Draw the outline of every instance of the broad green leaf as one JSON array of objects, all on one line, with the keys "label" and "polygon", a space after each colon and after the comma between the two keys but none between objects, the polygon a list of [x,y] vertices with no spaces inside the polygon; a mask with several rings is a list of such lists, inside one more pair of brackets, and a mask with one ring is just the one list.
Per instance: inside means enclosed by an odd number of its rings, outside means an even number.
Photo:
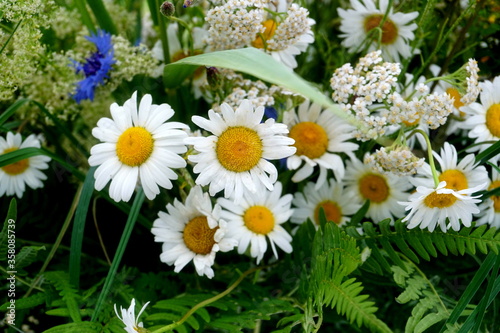
[{"label": "broad green leaf", "polygon": [[164,77],[165,85],[172,87],[180,85],[194,70],[193,66],[201,66],[225,68],[248,74],[268,82],[282,87],[299,94],[317,103],[330,110],[340,117],[344,118],[356,126],[360,127],[362,125],[352,117],[346,114],[323,93],[283,64],[277,61],[271,56],[255,48],[247,48],[214,52],[188,57],[167,65],[164,70]]}]

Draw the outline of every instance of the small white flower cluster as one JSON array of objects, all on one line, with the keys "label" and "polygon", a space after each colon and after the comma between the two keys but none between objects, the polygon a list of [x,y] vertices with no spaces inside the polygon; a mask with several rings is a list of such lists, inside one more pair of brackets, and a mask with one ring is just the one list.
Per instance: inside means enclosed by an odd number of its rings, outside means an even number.
[{"label": "small white flower cluster", "polygon": [[[341,108],[350,113],[354,113],[358,121],[359,121],[369,128],[365,130],[357,130],[354,135],[359,140],[365,141],[376,138],[385,134],[385,127],[387,124],[387,119],[383,116],[371,114],[369,107],[376,102],[380,103],[389,98],[397,83],[397,77],[401,71],[400,64],[394,63],[382,62],[381,50],[371,52],[360,60],[354,69],[349,63],[336,70],[330,81],[331,87],[333,90],[332,99],[341,104]],[[355,98],[350,105],[351,98]]]},{"label": "small white flower cluster", "polygon": [[[271,51],[286,50],[289,46],[296,44],[300,37],[305,34],[312,35],[311,27],[312,23],[308,17],[309,13],[307,9],[299,6],[296,4],[292,4],[287,10],[287,15],[284,21],[281,22],[276,29],[274,36],[267,41],[267,49]],[[299,51],[305,51],[307,44],[300,44],[305,47]]]},{"label": "small white flower cluster", "polygon": [[261,106],[272,106],[275,104],[275,100],[274,96],[277,94],[282,94],[286,96],[287,92],[278,86],[273,85],[269,87],[263,82],[259,80],[255,81],[244,79],[241,75],[233,73],[226,77],[233,80],[232,85],[233,86],[232,91],[221,103],[216,103],[212,105],[212,109],[217,112],[220,110],[220,104],[227,103],[233,108],[237,108],[240,104],[242,100],[246,99],[250,101],[254,108]]},{"label": "small white flower cluster", "polygon": [[453,110],[453,99],[448,94],[435,92],[431,94],[424,94],[429,89],[424,89],[421,84],[416,87],[417,92],[422,93],[422,98],[414,97],[411,101],[406,101],[398,92],[394,92],[389,96],[388,100],[391,104],[388,110],[382,110],[381,115],[386,118],[389,124],[395,125],[403,123],[407,126],[412,126],[416,124],[420,121],[424,123],[431,129],[435,129],[447,122],[447,118]]},{"label": "small white flower cluster", "polygon": [[212,51],[242,48],[251,44],[258,34],[265,32],[265,27],[260,23],[263,21],[265,14],[262,1],[252,1],[230,0],[223,5],[214,7],[207,12],[205,20],[209,26],[207,39],[208,49]]},{"label": "small white flower cluster", "polygon": [[466,78],[467,86],[466,94],[462,95],[461,101],[464,105],[468,105],[476,101],[478,97],[481,90],[479,86],[478,76],[479,68],[475,59],[469,59],[467,64],[465,68],[469,76]]},{"label": "small white flower cluster", "polygon": [[375,153],[365,156],[364,163],[369,165],[375,171],[385,174],[392,173],[401,176],[406,176],[416,174],[418,168],[420,168],[424,163],[424,159],[416,157],[407,147],[400,146],[394,149],[389,150],[384,147],[377,149]]}]

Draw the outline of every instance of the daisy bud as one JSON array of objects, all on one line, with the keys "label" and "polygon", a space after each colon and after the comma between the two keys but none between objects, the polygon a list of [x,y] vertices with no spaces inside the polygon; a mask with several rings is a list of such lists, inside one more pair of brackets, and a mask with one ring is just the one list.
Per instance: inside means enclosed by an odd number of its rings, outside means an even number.
[{"label": "daisy bud", "polygon": [[173,15],[175,12],[175,7],[171,2],[167,1],[165,1],[160,7],[160,13],[166,17],[174,16]]}]

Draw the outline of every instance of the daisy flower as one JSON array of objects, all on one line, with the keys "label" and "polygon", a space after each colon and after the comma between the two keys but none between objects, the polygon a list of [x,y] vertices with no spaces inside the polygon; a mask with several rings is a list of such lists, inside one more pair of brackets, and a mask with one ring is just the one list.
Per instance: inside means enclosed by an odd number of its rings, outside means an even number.
[{"label": "daisy flower", "polygon": [[217,251],[226,252],[231,250],[239,243],[228,235],[227,223],[220,218],[221,207],[216,204],[213,208],[210,198],[207,193],[203,193],[200,186],[195,186],[191,190],[184,204],[175,199],[173,203],[166,206],[168,213],[159,211],[159,218],[154,221],[152,232],[155,236],[155,242],[163,242],[162,251],[160,258],[162,262],[175,266],[174,271],[178,273],[192,260],[199,276],[206,275],[209,279],[215,275],[212,268]]},{"label": "daisy flower", "polygon": [[[481,217],[477,221],[476,225],[480,225],[488,223],[493,227],[500,229],[500,195],[492,195],[484,200],[479,206],[481,213]],[[487,190],[491,191],[492,190],[500,187],[500,174],[495,167],[493,168],[491,181],[488,181],[488,185]]]},{"label": "daisy flower", "polygon": [[452,189],[446,188],[446,181],[442,181],[436,188],[423,186],[418,186],[415,193],[411,194],[408,202],[398,202],[405,207],[405,210],[410,210],[409,214],[401,222],[409,221],[408,228],[412,229],[418,226],[422,229],[428,228],[431,233],[438,224],[444,233],[451,228],[455,231],[460,231],[460,221],[465,227],[470,227],[472,219],[472,215],[479,213],[477,203],[481,201],[477,196],[470,195],[484,188],[485,184],[480,185],[473,188],[468,188],[458,191]]},{"label": "daisy flower", "polygon": [[264,112],[264,107],[258,107],[254,110],[251,103],[244,99],[235,111],[226,103],[221,104],[221,115],[212,110],[208,110],[209,120],[199,116],[193,116],[192,120],[196,125],[214,134],[208,137],[192,137],[185,140],[186,144],[192,144],[199,154],[189,156],[188,160],[196,164],[192,170],[200,175],[196,178],[196,183],[202,186],[209,185],[209,192],[211,196],[224,189],[224,198],[232,197],[238,201],[242,196],[245,188],[254,194],[257,190],[257,185],[262,182],[268,190],[273,190],[273,185],[277,179],[277,168],[267,160],[286,158],[295,153],[296,148],[291,146],[295,141],[285,135],[289,132],[286,125],[277,123],[272,119],[268,119],[261,124]]},{"label": "daisy flower", "polygon": [[125,102],[123,106],[113,103],[110,107],[112,119],[102,117],[92,131],[93,136],[103,142],[92,147],[89,162],[90,166],[99,166],[95,172],[95,189],[101,191],[110,180],[109,196],[116,201],[129,201],[138,182],[143,188],[146,197],[151,200],[160,192],[158,185],[167,189],[173,188],[171,180],[177,179],[177,174],[170,168],[182,168],[186,166],[186,162],[179,154],[185,153],[187,149],[183,142],[187,135],[182,129],[188,129],[187,125],[177,122],[165,122],[174,115],[173,109],[167,104],[156,105],[152,103],[152,96],[146,93],[137,106],[137,92],[134,92],[131,98]]},{"label": "daisy flower", "polygon": [[132,299],[129,309],[125,309],[120,306],[121,317],[118,312],[116,304],[114,304],[114,309],[117,316],[125,325],[124,329],[128,333],[134,333],[141,332],[140,328],[144,327],[142,322],[138,323],[139,318],[147,306],[151,302],[147,302],[141,309],[136,318],[135,313],[135,299]]},{"label": "daisy flower", "polygon": [[[475,139],[475,143],[481,143],[485,141],[498,141],[500,137],[500,76],[496,76],[493,81],[486,81],[479,83],[480,87],[482,90],[480,94],[480,103],[475,102],[463,108],[467,115],[464,126],[470,129],[469,137]],[[482,144],[472,148],[471,151],[483,151],[491,145],[490,143],[486,144]],[[497,161],[499,157],[494,157],[493,162]]]},{"label": "daisy flower", "polygon": [[104,80],[108,78],[108,74],[115,62],[113,46],[111,39],[111,34],[110,34],[100,29],[97,33],[85,38],[96,45],[97,50],[91,54],[84,63],[75,62],[74,64],[77,73],[83,73],[86,77],[78,83],[76,92],[73,96],[73,99],[78,103],[85,99],[93,101],[95,88],[100,85],[104,85]]},{"label": "daisy flower", "polygon": [[352,152],[359,148],[357,144],[346,141],[352,138],[352,132],[354,127],[336,116],[329,110],[322,110],[322,107],[318,104],[306,101],[298,107],[298,111],[289,111],[284,114],[284,122],[290,129],[289,136],[295,140],[296,153],[287,159],[287,167],[292,170],[298,170],[292,178],[292,181],[299,182],[310,176],[313,172],[316,165],[319,165],[320,175],[315,187],[320,188],[325,181],[327,176],[327,170],[331,169],[334,173],[337,179],[342,179],[345,173],[344,164],[342,159],[339,153],[345,153],[352,158],[354,158]]},{"label": "daisy flower", "polygon": [[368,39],[369,47],[368,51],[381,49],[384,58],[400,62],[400,55],[404,58],[409,58],[412,54],[411,48],[408,43],[415,38],[413,31],[418,27],[416,23],[410,23],[418,16],[418,12],[405,13],[393,13],[393,8],[388,8],[389,0],[380,0],[378,8],[373,0],[365,0],[362,2],[358,0],[350,0],[351,5],[354,9],[345,10],[340,8],[336,9],[341,19],[341,25],[339,29],[343,33],[339,36],[343,38],[342,45],[348,48],[350,52],[355,52],[362,49],[362,46]]},{"label": "daisy flower", "polygon": [[323,208],[327,221],[331,221],[341,226],[348,220],[350,216],[356,213],[362,205],[354,198],[354,193],[351,191],[345,191],[342,183],[336,182],[332,179],[318,188],[314,183],[310,182],[306,184],[302,193],[296,193],[293,200],[294,212],[291,218],[291,222],[300,224],[306,221],[308,218],[315,223],[316,226],[319,226],[319,217],[320,209]]},{"label": "daisy flower", "polygon": [[228,236],[237,239],[239,243],[238,248],[238,253],[243,254],[249,247],[251,257],[256,258],[258,265],[267,250],[266,238],[268,239],[275,257],[279,257],[278,256],[275,244],[286,253],[292,253],[292,248],[291,244],[292,238],[288,233],[281,225],[287,221],[292,214],[291,204],[293,197],[290,193],[281,197],[282,189],[281,182],[277,182],[272,192],[262,187],[255,194],[245,190],[243,199],[238,204],[232,201],[224,198],[219,198],[218,202],[222,208],[221,217],[228,221]]},{"label": "daisy flower", "polygon": [[406,200],[409,194],[404,191],[409,190],[411,186],[407,177],[390,174],[383,174],[372,170],[370,165],[364,164],[359,159],[353,159],[346,163],[346,173],[344,180],[346,186],[345,193],[354,193],[354,198],[358,203],[362,204],[367,200],[371,201],[366,217],[370,218],[376,223],[387,218],[400,217],[404,215],[404,208],[398,204],[398,201]]},{"label": "daisy flower", "polygon": [[[437,171],[439,182],[446,181],[446,187],[458,191],[484,184],[488,182],[488,174],[485,167],[476,163],[474,154],[467,155],[458,162],[458,155],[455,147],[446,141],[439,154],[433,152],[434,157],[439,167]],[[416,186],[424,186],[429,188],[434,187],[434,182],[432,172],[429,164],[425,163],[418,171],[417,177],[411,178],[410,181]]]},{"label": "daisy flower", "polygon": [[[6,195],[10,196],[16,194],[18,198],[22,198],[26,184],[33,189],[42,188],[43,184],[42,181],[48,178],[39,170],[47,169],[50,157],[41,155],[37,155],[2,167],[0,169],[0,196]],[[15,151],[19,149],[31,147],[40,148],[41,146],[40,142],[33,133],[23,141],[20,133],[7,132],[6,138],[0,137],[0,155]]]}]

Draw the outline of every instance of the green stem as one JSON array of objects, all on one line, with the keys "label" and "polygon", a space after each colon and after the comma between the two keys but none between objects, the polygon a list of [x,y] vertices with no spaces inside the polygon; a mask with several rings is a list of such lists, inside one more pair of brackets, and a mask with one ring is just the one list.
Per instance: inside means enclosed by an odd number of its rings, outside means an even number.
[{"label": "green stem", "polygon": [[192,315],[199,309],[204,307],[222,298],[230,293],[243,281],[245,277],[257,271],[266,267],[265,265],[261,267],[255,267],[248,270],[241,274],[239,278],[231,285],[224,291],[217,295],[201,302],[196,305],[192,308],[178,321],[158,329],[151,333],[160,333],[170,331],[177,327],[181,325]]},{"label": "green stem", "polygon": [[162,47],[164,56],[164,62],[165,64],[169,64],[171,62],[170,57],[168,41],[166,26],[164,18],[159,9],[161,5],[162,4],[160,0],[156,0],[156,2],[157,12],[156,10],[158,21],[158,25],[160,37],[162,43]]},{"label": "green stem", "polygon": [[426,142],[427,146],[428,158],[430,167],[431,167],[432,174],[435,186],[436,188],[439,184],[439,179],[435,165],[433,156],[432,151],[432,147],[429,139],[425,132],[421,130],[417,129],[412,132],[414,133],[418,133],[422,134]]},{"label": "green stem", "polygon": [[121,238],[115,255],[104,284],[103,289],[99,297],[94,311],[91,318],[91,321],[96,321],[102,306],[107,297],[119,266],[127,245],[139,213],[141,207],[145,197],[145,196],[143,191],[141,187],[137,192]]}]

